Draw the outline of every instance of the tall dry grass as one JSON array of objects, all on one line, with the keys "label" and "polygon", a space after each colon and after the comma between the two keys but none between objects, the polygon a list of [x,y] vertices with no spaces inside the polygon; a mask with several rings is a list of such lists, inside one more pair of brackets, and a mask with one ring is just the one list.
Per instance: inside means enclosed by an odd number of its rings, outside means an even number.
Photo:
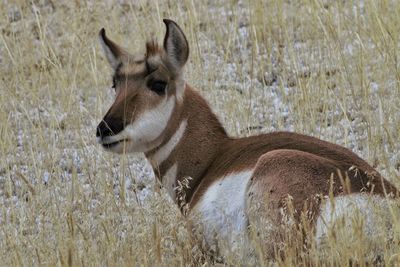
[{"label": "tall dry grass", "polygon": [[[183,217],[158,185],[141,157],[133,155],[118,156],[106,153],[95,143],[95,128],[112,101],[111,71],[101,54],[97,39],[98,30],[104,26],[110,36],[133,52],[143,52],[145,39],[155,34],[161,42],[164,32],[163,18],[175,19],[186,32],[191,48],[190,60],[186,69],[187,80],[205,96],[232,135],[246,135],[277,130],[289,130],[308,134],[346,146],[370,162],[390,180],[399,186],[400,152],[400,80],[399,61],[400,5],[396,0],[330,1],[326,0],[264,1],[259,0],[239,1],[100,1],[4,1],[0,4],[0,264],[4,266],[33,265],[108,266],[184,266],[213,265],[212,259],[200,251],[202,244],[194,240]],[[362,252],[368,247],[361,237],[347,248],[348,240],[330,239],[330,250],[321,258],[316,247],[312,243],[307,251],[300,249],[298,239],[288,235],[284,258],[275,262],[267,262],[260,251],[258,264],[344,266],[354,263],[364,265]],[[398,242],[392,242],[383,248],[382,261],[389,265],[400,264]],[[245,255],[233,255],[225,259],[227,263],[247,265]],[[398,236],[400,225],[394,210],[391,222]]]}]

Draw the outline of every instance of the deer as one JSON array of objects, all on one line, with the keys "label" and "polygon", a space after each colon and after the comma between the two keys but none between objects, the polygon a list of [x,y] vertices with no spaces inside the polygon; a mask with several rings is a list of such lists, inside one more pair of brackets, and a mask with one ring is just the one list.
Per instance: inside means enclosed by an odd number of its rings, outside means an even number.
[{"label": "deer", "polygon": [[[105,150],[119,154],[132,153],[143,153],[153,169],[156,178],[177,205],[186,207],[185,214],[204,227],[203,234],[207,244],[214,244],[216,235],[218,240],[226,240],[229,247],[246,246],[249,241],[249,229],[271,229],[271,240],[264,240],[266,255],[272,255],[277,226],[285,219],[284,211],[289,199],[294,211],[293,221],[298,222],[303,212],[307,212],[316,237],[322,238],[326,233],[330,213],[344,214],[350,202],[358,203],[368,217],[368,199],[372,198],[374,202],[384,202],[386,196],[397,196],[399,192],[396,187],[365,161],[347,148],[311,136],[290,132],[275,132],[240,138],[229,136],[205,99],[184,80],[184,68],[189,56],[189,44],[183,31],[174,20],[164,19],[166,31],[162,46],[153,39],[147,42],[145,54],[131,54],[124,48],[107,37],[104,28],[99,31],[99,38],[105,57],[113,70],[112,87],[115,91],[115,100],[97,127],[96,134],[99,143]],[[334,205],[324,204],[321,198],[330,196],[342,204]],[[184,181],[187,185],[178,196],[176,187]]]}]

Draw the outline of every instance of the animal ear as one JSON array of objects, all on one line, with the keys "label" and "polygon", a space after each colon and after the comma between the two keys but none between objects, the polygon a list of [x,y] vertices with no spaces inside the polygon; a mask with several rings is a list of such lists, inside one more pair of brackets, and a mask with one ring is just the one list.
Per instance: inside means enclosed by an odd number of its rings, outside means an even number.
[{"label": "animal ear", "polygon": [[188,59],[189,51],[189,46],[186,38],[183,32],[179,26],[174,21],[167,19],[162,20],[166,26],[166,34],[164,38],[164,48],[166,52],[169,63],[171,64],[175,71],[180,71],[183,67]]},{"label": "animal ear", "polygon": [[99,33],[99,35],[100,43],[103,49],[105,55],[112,68],[115,69],[118,67],[124,58],[129,56],[129,53],[107,37],[104,28],[102,28]]}]

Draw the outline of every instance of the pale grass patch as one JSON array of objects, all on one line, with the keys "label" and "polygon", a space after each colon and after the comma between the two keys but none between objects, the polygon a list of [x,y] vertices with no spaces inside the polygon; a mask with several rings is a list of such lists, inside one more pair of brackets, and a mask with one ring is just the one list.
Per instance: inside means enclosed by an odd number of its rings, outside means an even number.
[{"label": "pale grass patch", "polygon": [[[105,27],[110,36],[133,52],[144,52],[145,39],[154,34],[161,40],[165,30],[161,19],[165,17],[176,20],[186,32],[191,48],[190,59],[186,69],[186,79],[205,96],[232,135],[245,135],[276,130],[292,130],[311,135],[349,147],[376,167],[391,181],[399,187],[400,151],[400,82],[399,59],[400,6],[396,0],[332,1],[319,0],[273,1],[171,1],[167,3],[160,1],[41,1],[1,1],[0,9],[0,264],[5,266],[26,265],[79,265],[208,266],[213,264],[212,258],[200,252],[201,243],[193,239],[186,221],[164,191],[154,181],[142,158],[131,155],[119,156],[106,153],[95,143],[95,128],[112,101],[111,70],[101,53],[97,38],[100,28]],[[302,264],[346,266],[351,261],[364,266],[363,253],[367,247],[362,236],[352,241],[351,250],[343,247],[344,241],[329,237],[330,249],[322,259],[313,241],[307,242],[309,249],[304,251],[302,236],[290,233],[280,248],[285,256],[274,263],[285,266]],[[400,228],[397,205],[390,205],[390,223],[393,227],[393,242],[379,241],[385,244],[381,257],[388,265],[400,264],[398,235]],[[229,263],[248,264],[246,254],[235,254],[224,260]],[[260,248],[254,240],[259,265],[270,265]]]}]

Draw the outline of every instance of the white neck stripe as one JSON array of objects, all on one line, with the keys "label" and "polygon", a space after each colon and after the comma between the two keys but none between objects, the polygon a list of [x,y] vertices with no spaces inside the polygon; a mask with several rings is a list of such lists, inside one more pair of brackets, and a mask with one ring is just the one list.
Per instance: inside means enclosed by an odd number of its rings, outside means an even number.
[{"label": "white neck stripe", "polygon": [[152,166],[160,166],[160,164],[166,160],[179,142],[180,142],[181,138],[182,138],[187,126],[187,121],[186,119],[181,122],[179,127],[177,131],[174,134],[167,143],[157,150],[153,156],[151,156],[151,160],[152,164],[155,164]]}]

